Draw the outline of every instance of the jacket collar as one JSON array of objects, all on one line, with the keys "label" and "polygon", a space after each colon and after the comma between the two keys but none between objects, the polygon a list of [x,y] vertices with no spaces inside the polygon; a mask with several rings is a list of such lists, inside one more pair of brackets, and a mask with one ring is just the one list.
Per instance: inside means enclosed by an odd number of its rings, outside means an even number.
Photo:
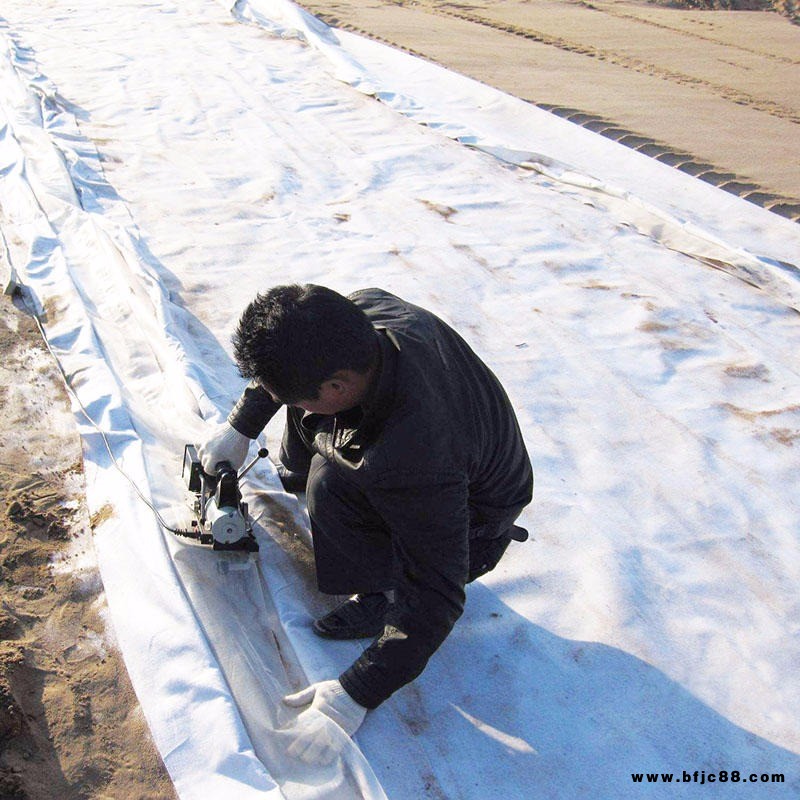
[{"label": "jacket collar", "polygon": [[[380,362],[365,399],[361,406],[333,416],[333,446],[338,449],[351,447],[358,448],[373,441],[391,412],[395,398],[397,359],[400,347],[392,332],[382,327],[376,327]],[[316,431],[329,417],[311,412],[304,412],[301,423],[307,431]]]}]

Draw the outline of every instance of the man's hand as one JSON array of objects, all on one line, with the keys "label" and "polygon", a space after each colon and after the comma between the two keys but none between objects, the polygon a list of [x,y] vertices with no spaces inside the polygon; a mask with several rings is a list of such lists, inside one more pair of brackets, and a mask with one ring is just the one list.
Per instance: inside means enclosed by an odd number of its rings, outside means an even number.
[{"label": "man's hand", "polygon": [[341,752],[364,720],[367,709],[354,701],[337,680],[330,680],[316,683],[299,692],[282,698],[285,704],[297,708],[312,704],[297,717],[297,737],[288,748],[289,755],[310,763],[329,763]]},{"label": "man's hand", "polygon": [[208,438],[198,448],[198,454],[204,471],[208,474],[216,474],[216,465],[222,461],[230,462],[234,470],[238,470],[242,466],[247,455],[250,443],[250,439],[237,431],[229,423],[225,422],[215,427]]}]

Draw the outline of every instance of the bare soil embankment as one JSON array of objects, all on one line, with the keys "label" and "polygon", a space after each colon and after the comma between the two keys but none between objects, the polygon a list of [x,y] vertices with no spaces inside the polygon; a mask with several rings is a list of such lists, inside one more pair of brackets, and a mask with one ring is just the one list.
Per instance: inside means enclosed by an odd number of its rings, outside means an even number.
[{"label": "bare soil embankment", "polygon": [[92,547],[90,520],[85,509],[80,445],[61,378],[33,320],[4,296],[0,299],[0,348],[5,356],[0,370],[0,673],[0,799],[7,800],[170,800],[176,796],[152,740],[116,647]]},{"label": "bare soil embankment", "polygon": [[386,41],[536,104],[790,218],[800,220],[800,91],[800,27],[784,15],[767,11],[733,11],[690,9],[621,0],[465,0],[305,0],[302,5],[329,24]]}]

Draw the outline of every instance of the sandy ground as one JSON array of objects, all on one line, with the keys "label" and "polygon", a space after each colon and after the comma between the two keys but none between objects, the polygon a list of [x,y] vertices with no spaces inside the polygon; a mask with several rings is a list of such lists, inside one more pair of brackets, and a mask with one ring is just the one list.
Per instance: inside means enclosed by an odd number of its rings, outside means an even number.
[{"label": "sandy ground", "polygon": [[80,444],[60,376],[31,317],[4,295],[0,300],[0,349],[4,353],[0,376],[0,586],[0,799],[11,800],[160,800],[176,796],[151,739],[114,641],[91,543],[91,521],[85,509]]},{"label": "sandy ground", "polygon": [[564,116],[789,217],[800,220],[800,26],[779,13],[751,11],[699,11],[625,0],[402,0],[305,0],[303,6],[330,24],[387,41]]},{"label": "sandy ground", "polygon": [[[383,39],[538,104],[715,183],[785,215],[800,219],[800,92],[800,27],[775,13],[690,11],[614,0],[583,2],[506,0],[448,3],[437,0],[306,0],[306,6],[327,21]],[[83,505],[80,447],[59,376],[31,318],[5,296],[0,303],[1,382],[0,453],[0,582],[0,798],[166,800],[176,796],[151,740],[115,645],[91,545],[91,524]]]}]

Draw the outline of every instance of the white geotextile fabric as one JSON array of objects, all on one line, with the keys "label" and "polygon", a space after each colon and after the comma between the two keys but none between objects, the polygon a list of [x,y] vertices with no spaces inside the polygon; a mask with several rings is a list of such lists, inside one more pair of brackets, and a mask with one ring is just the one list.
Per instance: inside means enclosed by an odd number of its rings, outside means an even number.
[{"label": "white geotextile fabric", "polygon": [[[246,481],[262,550],[257,559],[209,553],[166,535],[109,458],[99,433],[76,412],[84,443],[88,500],[99,521],[95,537],[114,625],[142,707],[180,797],[555,798],[660,796],[661,786],[632,784],[630,773],[733,770],[786,776],[770,793],[796,796],[800,778],[798,471],[800,432],[798,226],[494,90],[389,48],[328,28],[287,2],[112,2],[6,0],[0,68],[0,225],[11,262],[41,312],[47,336],[84,407],[105,432],[122,469],[174,523],[188,519],[179,471],[183,443],[203,436],[203,422],[223,418],[243,385],[231,362],[229,334],[244,305],[263,287],[291,281],[323,283],[343,292],[378,285],[432,309],[454,324],[501,377],[519,413],[536,472],[536,498],[522,519],[535,541],[513,547],[496,571],[469,588],[466,613],[421,677],[370,715],[342,762],[312,770],[285,757],[292,716],[278,701],[287,689],[338,675],[364,644],[322,642],[310,633],[310,620],[327,605],[315,592],[303,538],[304,514],[264,464]],[[730,797],[730,785],[669,786],[669,797]]]}]

